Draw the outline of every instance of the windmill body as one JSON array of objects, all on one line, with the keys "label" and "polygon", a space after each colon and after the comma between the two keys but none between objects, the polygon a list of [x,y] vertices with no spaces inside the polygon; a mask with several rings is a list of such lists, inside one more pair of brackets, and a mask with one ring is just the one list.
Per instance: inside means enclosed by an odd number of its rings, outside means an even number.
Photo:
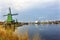
[{"label": "windmill body", "polygon": [[7,22],[13,22],[12,15],[10,14],[8,14],[7,18]]}]

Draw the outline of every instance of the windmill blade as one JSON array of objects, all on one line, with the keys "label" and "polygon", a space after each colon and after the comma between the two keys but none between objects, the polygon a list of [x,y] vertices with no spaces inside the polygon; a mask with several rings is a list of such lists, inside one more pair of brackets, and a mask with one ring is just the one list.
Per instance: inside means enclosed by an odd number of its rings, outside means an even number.
[{"label": "windmill blade", "polygon": [[9,11],[11,14],[11,8],[9,6]]},{"label": "windmill blade", "polygon": [[5,16],[9,16],[7,15],[2,15]]},{"label": "windmill blade", "polygon": [[19,15],[17,14],[12,14],[12,16],[15,15]]}]

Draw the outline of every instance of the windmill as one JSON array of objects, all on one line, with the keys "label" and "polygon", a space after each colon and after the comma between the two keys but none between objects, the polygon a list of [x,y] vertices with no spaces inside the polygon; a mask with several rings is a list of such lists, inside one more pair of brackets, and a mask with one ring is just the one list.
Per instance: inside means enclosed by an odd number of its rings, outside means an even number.
[{"label": "windmill", "polygon": [[[7,15],[3,15],[3,16],[7,16],[7,20],[4,22],[4,26],[6,30],[8,28],[9,30],[9,28],[13,30],[15,30],[15,23],[16,24],[15,20],[13,20],[12,16],[15,16],[19,14],[12,14],[11,12],[11,8],[9,8],[9,13]],[[14,26],[12,26],[13,24]],[[18,24],[17,23],[17,25],[18,25]]]},{"label": "windmill", "polygon": [[7,16],[7,20],[6,21],[7,23],[16,21],[14,20],[13,20],[12,16],[15,16],[19,14],[11,14],[11,8],[9,8],[9,13],[7,15],[3,15],[3,16]]}]

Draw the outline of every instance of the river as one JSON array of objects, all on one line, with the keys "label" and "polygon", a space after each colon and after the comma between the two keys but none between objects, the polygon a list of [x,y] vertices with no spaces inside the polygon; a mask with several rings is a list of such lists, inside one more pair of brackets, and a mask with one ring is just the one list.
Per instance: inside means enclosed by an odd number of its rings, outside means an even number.
[{"label": "river", "polygon": [[[60,24],[47,24],[41,25],[43,24],[38,25],[36,24],[33,24],[29,25],[25,25],[21,27],[18,27],[16,30],[18,34],[28,32],[29,40],[33,40],[34,37],[35,39],[38,38],[39,38],[39,40],[60,40]],[[38,40],[38,39],[37,39],[37,40]]]}]

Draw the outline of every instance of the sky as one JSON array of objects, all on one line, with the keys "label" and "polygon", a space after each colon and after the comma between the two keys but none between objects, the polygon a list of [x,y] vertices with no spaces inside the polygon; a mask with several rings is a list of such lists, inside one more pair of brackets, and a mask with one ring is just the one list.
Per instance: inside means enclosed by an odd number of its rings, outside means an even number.
[{"label": "sky", "polygon": [[13,19],[17,19],[19,21],[27,21],[25,22],[30,21],[34,21],[38,20],[42,21],[51,20],[60,20],[60,0],[0,0],[0,21],[3,21],[7,19],[7,18],[2,15],[5,15],[9,13],[8,7],[9,8],[10,6],[12,13],[13,14],[18,13],[18,15],[17,16],[13,16]]}]

